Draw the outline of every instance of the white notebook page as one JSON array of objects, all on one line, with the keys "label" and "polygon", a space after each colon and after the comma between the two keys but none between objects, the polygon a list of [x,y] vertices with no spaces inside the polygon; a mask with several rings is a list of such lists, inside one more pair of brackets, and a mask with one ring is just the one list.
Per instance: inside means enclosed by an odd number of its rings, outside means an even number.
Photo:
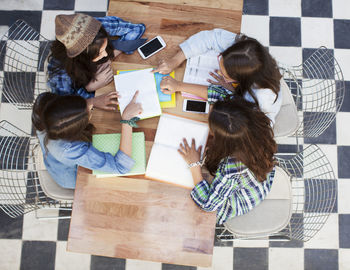
[{"label": "white notebook page", "polygon": [[161,114],[161,109],[158,97],[156,88],[156,84],[154,74],[150,72],[152,68],[141,70],[115,75],[114,80],[116,90],[118,91],[120,96],[119,101],[119,105],[121,113],[122,114],[125,108],[130,102],[134,95],[137,90],[139,90],[139,94],[136,101],[142,104],[143,113],[138,116],[142,119],[157,116]]}]

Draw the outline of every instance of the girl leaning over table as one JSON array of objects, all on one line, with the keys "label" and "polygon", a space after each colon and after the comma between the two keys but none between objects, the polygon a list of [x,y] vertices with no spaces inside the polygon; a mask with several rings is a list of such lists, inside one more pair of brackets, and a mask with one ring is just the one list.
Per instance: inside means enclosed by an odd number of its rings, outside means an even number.
[{"label": "girl leaning over table", "polygon": [[201,146],[197,150],[194,139],[189,146],[185,138],[178,151],[189,165],[195,185],[191,193],[191,197],[198,206],[206,211],[217,211],[217,222],[221,224],[233,217],[245,214],[264,200],[271,188],[275,174],[274,163],[274,156],[277,146],[273,138],[273,132],[270,123],[270,119],[253,104],[237,97],[237,99],[217,101],[213,106],[209,116],[209,127],[212,138],[207,149],[204,165],[214,177],[211,183],[203,178],[201,168],[202,164],[200,160]]},{"label": "girl leaning over table", "polygon": [[[117,103],[118,93],[114,91],[95,97],[95,91],[110,83],[113,79],[113,72],[111,66],[111,61],[121,53],[131,54],[138,47],[144,43],[145,39],[140,39],[145,30],[145,24],[135,24],[125,21],[120,18],[113,16],[109,16],[98,18],[94,18],[88,15],[79,13],[71,15],[57,15],[55,21],[55,29],[56,39],[51,46],[51,53],[48,60],[48,83],[53,93],[60,95],[78,95],[86,99],[89,105],[107,110],[115,110]],[[118,37],[118,40],[110,40],[110,37]]]},{"label": "girl leaning over table", "polygon": [[178,91],[182,91],[190,93],[206,99],[211,104],[218,100],[222,100],[226,97],[234,98],[237,97],[242,97],[246,100],[254,103],[270,118],[272,127],[282,104],[282,94],[280,90],[280,82],[281,76],[276,62],[266,49],[256,39],[248,37],[244,35],[237,35],[231,32],[221,29],[214,29],[209,31],[202,31],[192,36],[179,45],[179,49],[173,57],[163,60],[154,71],[166,74],[170,72],[178,66],[185,60],[192,57],[204,54],[211,50],[218,54],[218,60],[220,69],[216,71],[218,74],[211,72],[210,75],[217,80],[215,81],[208,79],[209,87],[205,86],[180,82],[168,76],[163,78],[161,85],[163,92],[169,94]]},{"label": "girl leaning over table", "polygon": [[121,138],[119,150],[114,156],[109,153],[101,152],[92,146],[92,135],[94,127],[89,121],[91,117],[93,108],[92,104],[86,101],[83,97],[70,95],[62,96],[48,92],[40,94],[33,105],[32,121],[39,139],[46,168],[53,179],[63,188],[74,189],[76,183],[77,167],[80,166],[93,170],[99,170],[107,172],[124,174],[131,170],[135,162],[131,157],[132,145],[132,128],[129,124],[129,120],[138,115],[142,112],[141,104],[135,102],[139,91],[137,91],[129,104],[124,110],[122,115]]}]

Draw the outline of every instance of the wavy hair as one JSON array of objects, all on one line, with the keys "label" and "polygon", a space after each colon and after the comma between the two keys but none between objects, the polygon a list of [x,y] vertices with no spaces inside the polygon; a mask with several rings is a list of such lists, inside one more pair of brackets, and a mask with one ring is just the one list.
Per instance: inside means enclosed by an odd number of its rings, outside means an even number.
[{"label": "wavy hair", "polygon": [[61,96],[47,92],[39,95],[36,100],[33,107],[32,122],[37,130],[46,132],[45,145],[46,145],[49,139],[56,140],[60,139],[70,141],[79,141],[92,142],[92,134],[94,129],[93,125],[89,122],[89,114],[87,110],[87,104],[85,99],[79,96]]},{"label": "wavy hair", "polygon": [[223,64],[228,75],[239,83],[235,90],[235,95],[243,97],[247,91],[253,98],[256,104],[259,105],[257,99],[252,90],[253,87],[264,88],[270,88],[276,95],[276,102],[278,94],[280,90],[280,83],[281,75],[275,59],[270,54],[264,46],[255,39],[242,35],[237,35],[234,44],[221,53],[223,60]]},{"label": "wavy hair", "polygon": [[214,175],[218,167],[221,160],[227,157],[233,157],[237,160],[245,164],[254,174],[258,181],[264,181],[268,173],[273,169],[274,163],[274,154],[277,150],[277,146],[274,137],[269,118],[257,108],[255,104],[240,98],[236,98],[231,100],[218,101],[214,104],[209,116],[209,126],[212,133],[213,137],[206,152],[206,160],[205,164],[211,174]]},{"label": "wavy hair", "polygon": [[[75,57],[71,58],[67,56],[66,48],[65,48],[64,44],[57,40],[53,41],[51,48],[51,53],[49,56],[49,62],[51,58],[57,59],[59,63],[53,67],[53,71],[50,75],[50,77],[55,76],[56,73],[61,70],[64,69],[71,78],[75,88],[85,87],[95,76],[97,69],[97,65],[106,61],[109,59],[113,59],[114,56],[113,51],[113,47],[110,42],[108,34],[102,26],[91,44],[81,53]],[[108,39],[108,43],[106,49],[108,56],[96,62],[91,61],[99,55],[100,49],[106,38]]]}]

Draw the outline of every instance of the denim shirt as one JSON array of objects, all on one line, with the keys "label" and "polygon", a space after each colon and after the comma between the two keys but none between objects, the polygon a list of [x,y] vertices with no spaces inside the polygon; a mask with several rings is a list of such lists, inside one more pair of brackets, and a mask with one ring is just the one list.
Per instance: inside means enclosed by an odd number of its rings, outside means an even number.
[{"label": "denim shirt", "polygon": [[49,140],[45,149],[44,143],[46,132],[37,131],[37,135],[39,139],[41,148],[43,153],[44,161],[46,168],[51,176],[58,184],[64,188],[74,189],[76,183],[77,167],[80,166],[93,170],[98,170],[106,172],[123,174],[129,172],[135,164],[135,161],[119,149],[115,156],[108,153],[102,152],[93,147],[91,143],[75,141],[72,142],[63,140]]},{"label": "denim shirt", "polygon": [[[179,45],[187,59],[196,56],[207,53],[209,51],[214,51],[219,54],[234,44],[236,36],[234,33],[221,29],[215,29],[211,30],[201,31],[195,34]],[[279,91],[276,102],[276,94],[269,88],[260,89],[252,87],[252,91],[255,95],[258,101],[260,109],[271,119],[271,125],[275,124],[275,119],[282,105],[282,91]],[[217,88],[214,84],[208,87],[208,100],[211,102],[215,102],[220,99],[219,95],[213,95],[213,92],[219,92],[212,89]],[[247,92],[244,97],[247,101],[254,102],[253,97]]]}]

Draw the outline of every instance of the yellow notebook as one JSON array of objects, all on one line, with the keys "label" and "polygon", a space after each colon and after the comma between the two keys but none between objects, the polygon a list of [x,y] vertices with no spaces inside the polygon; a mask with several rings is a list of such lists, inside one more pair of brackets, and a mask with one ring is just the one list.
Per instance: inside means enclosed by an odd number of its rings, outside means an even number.
[{"label": "yellow notebook", "polygon": [[[170,95],[165,94],[161,92],[160,87],[160,83],[163,77],[168,75],[166,75],[165,75],[158,73],[156,73],[154,74],[156,83],[157,91],[160,103],[160,107],[163,108],[172,108],[176,107],[176,94],[174,93]],[[117,73],[117,75],[133,71],[138,71],[136,70],[118,70]],[[175,73],[173,70],[169,75],[170,76],[173,78],[175,78]]]}]

